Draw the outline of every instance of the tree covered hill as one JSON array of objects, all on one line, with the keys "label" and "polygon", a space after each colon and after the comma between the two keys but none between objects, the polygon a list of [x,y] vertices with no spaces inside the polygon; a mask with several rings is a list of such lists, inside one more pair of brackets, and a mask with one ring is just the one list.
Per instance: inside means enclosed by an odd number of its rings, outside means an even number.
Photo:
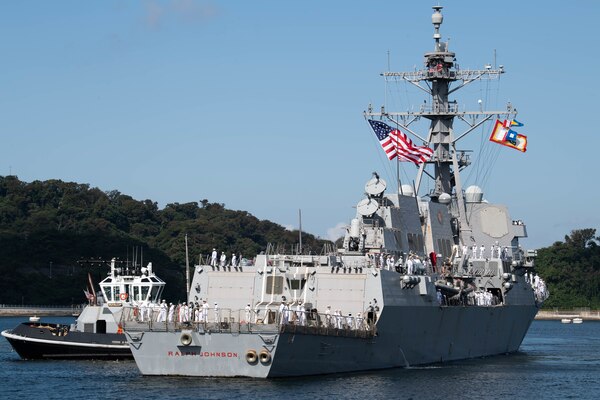
[{"label": "tree covered hill", "polygon": [[595,236],[597,230],[589,228],[578,230],[573,230],[570,235],[566,236],[564,241],[559,241],[548,247],[538,250],[538,257],[536,261],[536,269],[539,274],[546,282],[550,291],[550,297],[544,304],[545,309],[555,307],[561,308],[588,307],[595,309],[600,309],[600,237]]},{"label": "tree covered hill", "polygon": [[[187,233],[190,252],[190,265],[196,263],[201,254],[205,256],[215,247],[230,254],[234,251],[250,258],[264,249],[271,243],[289,247],[298,242],[298,231],[289,231],[274,222],[258,219],[247,212],[228,210],[223,204],[211,203],[207,200],[182,204],[177,203],[167,204],[162,210],[151,200],[140,201],[117,191],[106,192],[88,185],[58,180],[23,182],[15,176],[0,176],[0,296],[0,304],[67,304],[84,302],[83,293],[88,269],[77,265],[77,260],[89,258],[109,259],[113,257],[132,258],[133,248],[140,259],[142,250],[144,262],[152,261],[157,274],[167,282],[165,296],[172,300],[185,299],[185,237]],[[320,253],[326,242],[304,232],[302,237],[304,250]],[[91,269],[95,282],[106,276],[106,269]]]}]

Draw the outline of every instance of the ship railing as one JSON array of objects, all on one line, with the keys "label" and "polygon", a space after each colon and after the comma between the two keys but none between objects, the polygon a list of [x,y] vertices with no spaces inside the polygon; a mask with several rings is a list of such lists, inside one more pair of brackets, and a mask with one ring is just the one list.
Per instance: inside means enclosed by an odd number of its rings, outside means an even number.
[{"label": "ship railing", "polygon": [[220,309],[218,314],[211,309],[206,319],[203,315],[190,318],[175,316],[171,319],[167,316],[153,310],[151,317],[145,316],[141,318],[139,310],[133,307],[125,307],[121,315],[120,325],[122,329],[130,331],[170,331],[174,332],[189,329],[201,332],[213,332],[243,334],[248,333],[283,332],[329,336],[337,336],[361,338],[369,338],[376,335],[376,318],[375,313],[365,313],[365,317],[342,316],[325,313],[319,313],[314,310],[308,311],[288,311],[268,310],[263,316],[252,311],[244,310]]}]

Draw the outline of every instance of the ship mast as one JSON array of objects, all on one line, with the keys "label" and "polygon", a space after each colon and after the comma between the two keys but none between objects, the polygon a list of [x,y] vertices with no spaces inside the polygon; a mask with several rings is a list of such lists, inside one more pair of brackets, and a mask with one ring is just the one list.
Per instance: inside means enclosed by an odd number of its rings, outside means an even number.
[{"label": "ship mast", "polygon": [[[441,42],[440,27],[443,21],[442,6],[433,6],[432,22],[434,26],[434,50],[424,54],[424,69],[410,72],[385,72],[381,75],[387,80],[403,80],[410,83],[429,94],[431,100],[430,105],[422,105],[418,112],[387,112],[383,106],[380,112],[373,112],[371,106],[365,114],[366,117],[378,117],[387,119],[407,133],[411,134],[433,148],[434,154],[430,161],[420,164],[415,183],[415,190],[417,195],[424,173],[434,180],[434,187],[428,195],[432,201],[448,204],[452,203],[451,212],[460,225],[461,235],[470,235],[462,186],[459,172],[471,163],[465,151],[457,151],[456,142],[495,116],[499,119],[501,115],[508,119],[516,117],[516,111],[509,102],[505,111],[459,111],[457,102],[448,99],[450,94],[477,80],[496,79],[504,72],[503,65],[494,70],[490,64],[481,70],[461,70],[455,63],[455,53],[448,51],[448,42]],[[426,139],[412,130],[409,126],[421,118],[430,119],[430,128]],[[455,137],[453,123],[457,117],[468,125],[467,130]],[[433,164],[433,176],[425,170],[428,164]],[[454,82],[458,83],[456,87],[450,88]]]}]

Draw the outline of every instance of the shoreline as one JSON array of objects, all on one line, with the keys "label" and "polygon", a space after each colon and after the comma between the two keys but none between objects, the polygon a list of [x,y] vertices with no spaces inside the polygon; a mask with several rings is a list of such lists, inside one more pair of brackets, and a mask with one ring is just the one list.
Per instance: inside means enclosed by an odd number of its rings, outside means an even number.
[{"label": "shoreline", "polygon": [[535,318],[537,320],[560,320],[565,319],[582,318],[585,322],[586,320],[595,321],[600,321],[600,311],[582,310],[570,310],[572,311],[564,310],[539,310]]}]

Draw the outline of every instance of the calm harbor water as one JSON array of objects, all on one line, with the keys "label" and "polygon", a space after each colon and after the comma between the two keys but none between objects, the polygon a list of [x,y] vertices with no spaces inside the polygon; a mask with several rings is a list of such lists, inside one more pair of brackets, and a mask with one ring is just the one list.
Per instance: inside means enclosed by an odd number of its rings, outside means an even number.
[{"label": "calm harbor water", "polygon": [[[47,399],[111,398],[178,399],[222,399],[229,398],[276,399],[282,398],[309,399],[438,399],[541,398],[600,399],[600,322],[585,322],[581,325],[563,324],[558,321],[535,321],[517,354],[513,354],[425,367],[414,367],[356,374],[272,380],[153,377],[141,377],[133,361],[22,361],[4,338],[0,338],[0,399],[43,397]],[[11,328],[27,318],[13,317],[1,317],[0,330]],[[47,317],[41,320],[67,322],[74,318]]]}]

